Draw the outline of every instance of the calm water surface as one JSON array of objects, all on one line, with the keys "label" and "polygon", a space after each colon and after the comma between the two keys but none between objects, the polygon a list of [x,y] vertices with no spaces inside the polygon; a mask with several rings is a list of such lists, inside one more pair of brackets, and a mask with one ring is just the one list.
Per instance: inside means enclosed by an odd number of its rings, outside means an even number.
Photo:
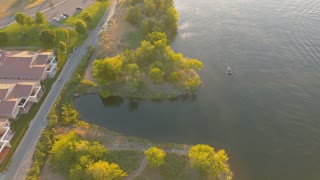
[{"label": "calm water surface", "polygon": [[[149,139],[158,142],[169,142],[195,144],[200,143],[210,144],[217,149],[224,148],[228,152],[232,169],[235,174],[235,179],[246,180],[320,180],[319,166],[320,160],[320,20],[320,0],[200,0],[196,1],[188,0],[176,0],[176,7],[180,15],[179,30],[176,38],[171,45],[176,52],[181,52],[186,56],[199,59],[204,62],[204,68],[200,73],[203,84],[194,96],[164,101],[136,101],[114,97],[103,101],[98,95],[86,95],[77,99],[76,106],[81,112],[81,116],[91,122],[125,134]],[[234,72],[234,76],[225,76],[224,71],[227,66],[231,66]]]}]

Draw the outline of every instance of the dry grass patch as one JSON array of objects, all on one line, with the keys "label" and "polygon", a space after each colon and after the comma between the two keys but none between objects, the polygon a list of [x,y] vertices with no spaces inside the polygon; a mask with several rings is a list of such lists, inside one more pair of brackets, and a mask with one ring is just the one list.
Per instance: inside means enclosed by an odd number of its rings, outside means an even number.
[{"label": "dry grass patch", "polygon": [[47,0],[33,0],[33,2],[25,7],[25,9],[29,9],[37,6],[45,2]]},{"label": "dry grass patch", "polygon": [[[111,57],[121,53],[126,49],[124,48],[133,48],[135,47],[130,47],[130,43],[128,40],[128,34],[138,31],[139,29],[129,24],[126,20],[126,16],[128,11],[128,7],[124,4],[125,2],[126,1],[121,1],[121,5],[117,6],[116,12],[112,18],[109,23],[108,28],[105,32],[103,32],[100,40],[99,45],[97,56],[100,58]],[[139,43],[142,39],[138,39]]]},{"label": "dry grass patch", "polygon": [[35,7],[49,0],[1,0],[0,3],[0,19],[7,17],[21,11]]}]

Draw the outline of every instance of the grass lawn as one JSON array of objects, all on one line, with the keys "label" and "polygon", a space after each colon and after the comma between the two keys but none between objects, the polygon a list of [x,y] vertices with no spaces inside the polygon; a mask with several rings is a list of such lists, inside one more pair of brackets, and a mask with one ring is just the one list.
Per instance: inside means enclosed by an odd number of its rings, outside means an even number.
[{"label": "grass lawn", "polygon": [[108,162],[113,163],[115,163],[119,165],[121,169],[128,173],[128,174],[132,172],[139,167],[140,163],[144,157],[144,155],[142,151],[123,150],[112,150],[114,151],[109,151],[105,158]]},{"label": "grass lawn", "polygon": [[84,13],[88,13],[92,15],[92,19],[91,23],[87,24],[89,26],[86,28],[90,29],[94,29],[99,22],[102,17],[106,11],[107,7],[108,9],[109,2],[97,2],[86,8],[79,13],[73,16],[69,16],[66,20],[62,21],[63,24],[69,26],[75,26],[76,21],[78,20],[82,20],[82,17]]},{"label": "grass lawn", "polygon": [[[59,41],[64,41],[66,40],[63,33],[63,28],[55,26],[48,24],[28,26],[20,26],[19,24],[15,23],[11,25],[4,28],[0,29],[0,32],[7,32],[9,37],[9,41],[8,44],[2,46],[7,47],[25,47],[28,49],[27,47],[30,46],[34,47],[38,47],[41,49],[52,49],[53,47],[57,47],[59,43]],[[40,32],[46,29],[55,30],[56,32],[56,39],[54,43],[55,44],[49,45],[45,44],[40,41],[39,38]],[[84,35],[80,36],[76,31],[68,29],[70,38],[69,39],[68,47],[72,47],[78,45],[80,45],[87,37],[87,35]]]},{"label": "grass lawn", "polygon": [[200,174],[194,169],[190,167],[189,160],[187,156],[185,155],[179,155],[172,153],[167,153],[165,157],[165,162],[162,166],[158,167],[154,167],[152,168],[148,167],[134,180],[189,180],[200,179],[205,180],[208,178],[200,176]]},{"label": "grass lawn", "polygon": [[[9,37],[9,41],[6,45],[0,46],[0,47],[25,47],[25,49],[49,49],[58,48],[59,42],[62,41],[67,42],[67,54],[59,54],[58,67],[62,67],[66,59],[67,55],[73,51],[73,47],[81,45],[88,36],[87,34],[83,35],[79,35],[75,30],[66,29],[52,25],[48,24],[38,25],[34,25],[30,27],[26,26],[23,27],[16,23],[13,24],[2,29],[0,29],[0,32],[7,32]],[[45,29],[56,30],[56,39],[53,45],[49,45],[42,43],[39,39],[40,32]],[[70,39],[66,40],[64,35],[63,30],[68,30],[69,34],[69,38]]]},{"label": "grass lawn", "polygon": [[125,39],[127,43],[129,49],[134,49],[139,47],[141,43],[142,40],[144,40],[144,36],[140,30],[138,30],[130,32],[125,35]]}]

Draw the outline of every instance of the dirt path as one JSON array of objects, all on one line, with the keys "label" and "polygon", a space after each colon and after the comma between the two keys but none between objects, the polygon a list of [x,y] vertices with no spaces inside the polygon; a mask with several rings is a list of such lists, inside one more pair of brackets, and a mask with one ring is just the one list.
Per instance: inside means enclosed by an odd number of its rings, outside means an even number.
[{"label": "dirt path", "polygon": [[[101,127],[91,125],[91,126],[85,128],[79,127],[75,129],[76,133],[80,135],[85,139],[92,141],[98,141],[102,143],[108,150],[128,150],[139,151],[143,152],[149,148],[153,146],[160,146],[150,142],[146,140],[132,137],[124,136],[120,134],[106,129]],[[166,147],[166,145],[160,145],[163,150],[167,153],[174,153],[178,155],[187,155],[191,145],[178,145],[174,147]],[[140,175],[144,170],[147,166],[147,159],[145,158],[140,162],[140,166],[126,177],[125,180],[131,180]]]},{"label": "dirt path", "polygon": [[141,162],[139,168],[137,169],[128,176],[125,178],[123,179],[126,180],[131,180],[140,175],[144,170],[147,166],[147,159],[145,156],[144,158]]}]

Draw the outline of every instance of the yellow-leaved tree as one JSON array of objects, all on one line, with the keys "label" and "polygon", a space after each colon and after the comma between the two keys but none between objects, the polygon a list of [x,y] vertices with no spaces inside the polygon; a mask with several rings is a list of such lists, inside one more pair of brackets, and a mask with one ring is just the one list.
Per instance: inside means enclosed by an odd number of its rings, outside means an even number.
[{"label": "yellow-leaved tree", "polygon": [[220,150],[216,152],[215,153],[214,148],[210,147],[212,146],[201,144],[193,146],[190,150],[188,154],[190,161],[191,166],[199,170],[202,174],[206,175],[210,178],[225,180],[231,180],[233,176],[233,174],[230,169],[228,162],[228,157],[224,150]]}]

